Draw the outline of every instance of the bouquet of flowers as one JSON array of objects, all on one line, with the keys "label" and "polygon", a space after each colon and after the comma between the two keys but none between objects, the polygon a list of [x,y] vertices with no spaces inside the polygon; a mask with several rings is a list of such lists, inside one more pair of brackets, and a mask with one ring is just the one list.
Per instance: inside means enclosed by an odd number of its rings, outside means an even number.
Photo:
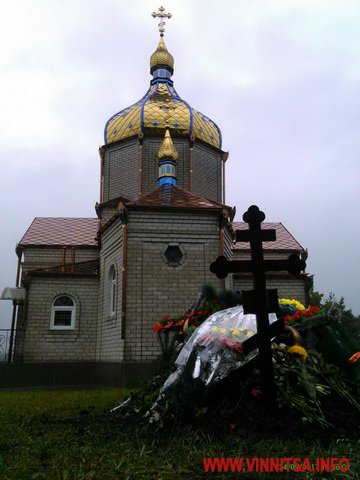
[{"label": "bouquet of flowers", "polygon": [[279,300],[279,305],[280,315],[283,316],[285,324],[291,326],[297,326],[306,320],[312,317],[318,316],[319,317],[324,315],[324,310],[317,306],[312,306],[305,309],[305,306],[295,299],[287,299],[283,298]]},{"label": "bouquet of flowers", "polygon": [[[185,344],[175,362],[178,371],[166,381],[166,388],[181,375],[185,368],[190,369],[192,378],[198,378],[206,385],[216,382],[228,376],[230,372],[244,365],[257,355],[257,348],[245,356],[242,344],[256,332],[256,316],[252,314],[244,314],[242,305],[219,311],[212,315],[196,330]],[[273,323],[277,318],[275,314],[269,314],[269,324]]]}]

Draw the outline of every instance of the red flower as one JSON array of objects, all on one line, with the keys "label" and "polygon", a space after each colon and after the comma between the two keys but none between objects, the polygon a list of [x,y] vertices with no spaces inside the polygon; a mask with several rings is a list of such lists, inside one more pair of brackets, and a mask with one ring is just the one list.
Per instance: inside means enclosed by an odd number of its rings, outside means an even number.
[{"label": "red flower", "polygon": [[163,327],[164,329],[165,330],[166,330],[172,327],[173,323],[173,321],[170,321],[168,324]]},{"label": "red flower", "polygon": [[178,321],[175,325],[175,327],[179,327],[184,325],[185,321],[186,320],[182,319]]},{"label": "red flower", "polygon": [[221,344],[226,347],[231,347],[231,345],[232,341],[228,338],[227,337],[223,337],[221,340]]},{"label": "red flower", "polygon": [[156,333],[163,329],[163,325],[161,323],[157,322],[153,327],[153,332]]},{"label": "red flower", "polygon": [[243,344],[240,342],[234,342],[233,350],[234,349],[236,351],[241,352],[243,349]]},{"label": "red flower", "polygon": [[259,394],[258,390],[254,387],[251,391],[251,395],[255,398],[259,398]]}]

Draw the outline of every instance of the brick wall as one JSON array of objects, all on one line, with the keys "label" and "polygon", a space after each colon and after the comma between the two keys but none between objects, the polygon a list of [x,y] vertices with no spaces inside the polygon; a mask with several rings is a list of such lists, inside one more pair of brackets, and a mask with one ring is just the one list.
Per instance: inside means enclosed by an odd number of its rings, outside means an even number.
[{"label": "brick wall", "polygon": [[[63,248],[53,247],[25,247],[23,255],[22,269],[23,275],[29,271],[46,268],[62,264],[63,258]],[[86,248],[75,248],[75,262],[78,263],[87,261],[96,260],[99,256],[99,251],[97,247],[92,247]],[[71,263],[72,253],[72,249],[67,247],[65,261],[67,263]]]},{"label": "brick wall", "polygon": [[[298,253],[298,251],[290,250],[264,250],[264,259],[278,260],[279,259],[286,259],[290,256],[289,255],[294,253]],[[242,249],[240,250],[234,250],[233,252],[233,256],[234,260],[250,260],[251,258],[250,250],[248,249]]]},{"label": "brick wall", "polygon": [[[139,177],[140,145],[137,138],[133,138],[106,148],[104,163],[104,201],[120,196],[132,199],[137,197],[139,193]],[[221,184],[221,152],[201,142],[195,142],[193,149],[193,193],[220,202],[222,197]],[[149,193],[157,187],[158,173],[157,153],[164,137],[147,138],[146,135],[143,141],[142,166],[142,194]],[[189,138],[178,138],[174,137],[173,142],[179,155],[177,166],[177,183],[179,187],[189,190],[190,186],[190,143]]]},{"label": "brick wall", "polygon": [[118,196],[123,196],[129,198],[135,198],[138,194],[138,184],[140,149],[138,138],[133,138],[119,144],[107,148],[105,152],[104,165],[104,201],[114,198]]},{"label": "brick wall", "polygon": [[[209,270],[209,264],[219,255],[219,233],[217,212],[211,213],[177,213],[175,220],[172,212],[155,212],[134,210],[129,212],[128,239],[126,332],[125,361],[150,361],[156,358],[160,351],[157,338],[152,331],[153,324],[165,315],[183,314],[195,299],[205,283],[209,283],[220,289],[220,282]],[[179,244],[185,256],[182,265],[174,267],[168,264],[162,255],[169,244]]]},{"label": "brick wall", "polygon": [[[224,255],[229,261],[233,260],[233,252],[232,248],[233,242],[233,237],[231,232],[228,226],[225,226],[223,230],[224,240]],[[234,290],[233,280],[233,276],[230,274],[225,278],[224,287],[228,290]]]},{"label": "brick wall", "polygon": [[101,224],[102,226],[109,220],[113,217],[113,215],[117,213],[118,211],[119,210],[115,207],[103,207],[101,210]]},{"label": "brick wall", "polygon": [[[28,293],[26,332],[24,340],[23,362],[92,361],[96,358],[96,345],[98,302],[98,279],[94,277],[69,277],[65,278],[55,277],[33,277],[30,286]],[[54,300],[57,296],[62,294],[71,296],[74,300],[76,309],[75,326],[74,330],[63,331],[50,329],[51,307]]]},{"label": "brick wall", "polygon": [[205,145],[195,142],[193,150],[193,192],[199,195],[221,203],[222,199],[221,186],[221,153]]},{"label": "brick wall", "polygon": [[[267,274],[266,276],[268,289],[278,289],[279,298],[295,298],[306,306],[306,282],[304,276],[295,277],[291,275],[282,274]],[[252,276],[243,274],[239,275],[233,277],[234,286],[234,290],[253,290],[253,285]]]},{"label": "brick wall", "polygon": [[[100,259],[99,309],[98,332],[98,337],[97,360],[102,361],[123,361],[123,346],[124,342],[121,338],[121,322],[122,300],[122,255],[123,229],[120,219],[117,219],[104,233],[101,240],[102,244]],[[110,310],[111,270],[113,266],[115,268],[117,288],[116,305],[115,313],[111,314]]]}]

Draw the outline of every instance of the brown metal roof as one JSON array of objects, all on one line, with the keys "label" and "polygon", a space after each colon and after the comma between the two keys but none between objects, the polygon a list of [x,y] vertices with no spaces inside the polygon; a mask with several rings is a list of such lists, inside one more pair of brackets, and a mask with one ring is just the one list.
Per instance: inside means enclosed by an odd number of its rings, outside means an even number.
[{"label": "brown metal roof", "polygon": [[124,204],[130,201],[128,198],[121,196],[119,196],[112,199],[106,201],[102,203],[98,203],[95,205],[98,205],[100,207],[110,206],[111,207],[117,207],[120,203],[124,203]]},{"label": "brown metal roof", "polygon": [[96,237],[99,225],[97,218],[70,218],[36,217],[22,238],[19,243],[19,247],[34,246],[89,246],[93,247],[97,246]]},{"label": "brown metal roof", "polygon": [[132,201],[126,202],[126,207],[159,207],[182,208],[221,209],[225,206],[212,201],[189,192],[186,190],[174,185],[164,185],[147,194]]},{"label": "brown metal roof", "polygon": [[[301,251],[305,249],[301,245],[283,225],[282,223],[268,222],[262,222],[262,229],[276,229],[276,241],[263,242],[263,246],[264,250],[290,250]],[[234,230],[247,230],[249,227],[247,223],[243,222],[233,222],[232,226]],[[249,243],[239,242],[233,245],[233,250],[245,250],[250,248]]]}]

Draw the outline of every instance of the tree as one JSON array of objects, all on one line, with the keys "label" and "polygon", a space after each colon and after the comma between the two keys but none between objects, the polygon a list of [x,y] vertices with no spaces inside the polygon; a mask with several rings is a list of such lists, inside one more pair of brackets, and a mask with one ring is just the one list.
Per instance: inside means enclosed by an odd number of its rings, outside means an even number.
[{"label": "tree", "polygon": [[352,311],[346,307],[344,297],[342,297],[338,300],[333,292],[330,292],[328,296],[324,300],[324,294],[317,291],[312,291],[310,295],[310,304],[320,306],[318,307],[323,308],[327,311],[334,308],[338,310],[340,315],[340,318],[342,322],[350,332],[360,340],[360,315],[355,316]]}]

